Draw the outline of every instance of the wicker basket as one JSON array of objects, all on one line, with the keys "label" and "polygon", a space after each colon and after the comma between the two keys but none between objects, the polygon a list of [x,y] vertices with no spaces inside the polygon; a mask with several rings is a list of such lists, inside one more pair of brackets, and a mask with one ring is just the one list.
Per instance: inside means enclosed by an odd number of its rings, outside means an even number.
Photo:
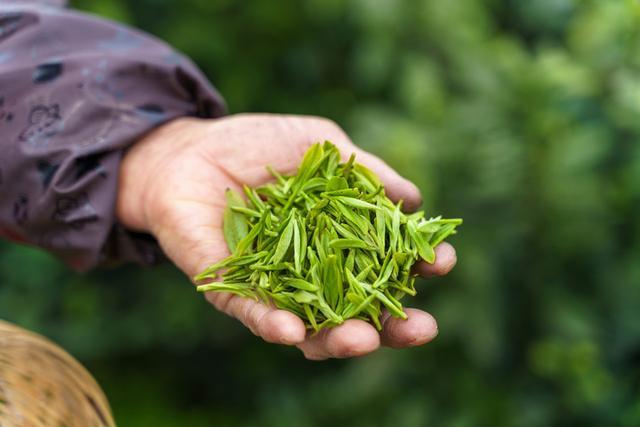
[{"label": "wicker basket", "polygon": [[108,402],[99,386],[93,378],[78,362],[62,349],[43,337],[15,326],[0,320],[0,427],[108,427],[115,426]]}]

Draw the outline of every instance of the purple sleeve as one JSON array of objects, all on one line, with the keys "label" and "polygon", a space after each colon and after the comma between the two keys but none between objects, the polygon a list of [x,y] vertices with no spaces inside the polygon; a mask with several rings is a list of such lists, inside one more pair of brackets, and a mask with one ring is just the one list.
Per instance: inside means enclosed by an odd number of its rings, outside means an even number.
[{"label": "purple sleeve", "polygon": [[150,130],[167,121],[180,116],[217,117],[224,113],[224,101],[192,63],[162,42],[144,33],[95,17],[61,8],[62,0],[0,1],[0,236],[47,249],[78,270],[86,270],[111,259],[153,263],[161,253],[151,236],[130,233],[118,225],[114,213],[119,165],[124,149]]}]

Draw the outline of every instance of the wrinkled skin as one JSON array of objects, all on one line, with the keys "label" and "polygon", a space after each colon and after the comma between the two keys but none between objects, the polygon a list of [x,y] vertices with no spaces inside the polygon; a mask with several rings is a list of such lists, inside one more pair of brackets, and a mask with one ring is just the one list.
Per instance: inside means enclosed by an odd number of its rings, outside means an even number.
[{"label": "wrinkled skin", "polygon": [[[380,159],[358,148],[334,122],[322,118],[260,114],[243,114],[215,120],[181,118],[165,124],[142,139],[125,154],[121,169],[117,208],[118,219],[128,228],[153,233],[170,259],[191,278],[209,265],[229,255],[222,231],[222,219],[225,202],[224,192],[227,187],[241,192],[241,185],[258,186],[272,179],[264,166],[268,165],[285,174],[294,173],[306,150],[315,142],[330,140],[339,148],[344,161],[354,152],[357,160],[376,172],[384,183],[387,195],[394,201],[402,199],[404,208],[409,211],[417,209],[421,202],[421,196],[415,185],[403,178]],[[306,331],[302,320],[290,312],[270,307],[254,300],[223,293],[206,293],[205,298],[218,309],[238,319],[254,333],[268,342],[297,346],[308,359],[346,358],[368,354],[383,346],[402,348],[425,344],[437,335],[437,323],[431,315],[418,309],[406,309],[408,320],[396,319],[385,313],[382,319],[383,331],[379,333],[373,326],[362,320],[352,319],[339,326],[311,335]],[[436,247],[436,264],[417,263],[414,271],[425,277],[444,275],[452,269],[456,262],[455,250],[446,242]]]}]

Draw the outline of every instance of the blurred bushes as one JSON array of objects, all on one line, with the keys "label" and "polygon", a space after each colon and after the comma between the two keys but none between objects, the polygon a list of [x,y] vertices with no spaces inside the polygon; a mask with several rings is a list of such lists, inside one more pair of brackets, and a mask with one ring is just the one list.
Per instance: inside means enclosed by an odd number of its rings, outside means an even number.
[{"label": "blurred bushes", "polygon": [[338,425],[449,426],[640,425],[640,116],[640,8],[636,1],[550,0],[531,2],[511,0],[406,1],[394,0],[260,0],[249,2],[190,0],[77,0],[77,7],[134,24],[159,36],[194,58],[225,96],[232,111],[264,111],[327,115],[339,122],[359,144],[381,156],[423,189],[427,212],[465,217],[465,225],[455,239],[460,263],[449,277],[425,282],[415,304],[434,313],[440,322],[440,337],[426,348],[381,352],[361,360],[308,363],[294,351],[260,343],[231,320],[211,310],[170,266],[146,272],[132,266],[79,277],[36,250],[3,245],[0,254],[0,316],[52,336],[93,369],[109,395],[121,424],[138,426],[209,425],[295,426]]}]

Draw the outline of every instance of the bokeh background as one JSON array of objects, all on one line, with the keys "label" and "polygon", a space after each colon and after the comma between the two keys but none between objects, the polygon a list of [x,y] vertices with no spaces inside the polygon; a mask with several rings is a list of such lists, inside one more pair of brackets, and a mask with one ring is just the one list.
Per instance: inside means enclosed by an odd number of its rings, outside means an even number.
[{"label": "bokeh background", "polygon": [[164,39],[193,58],[225,96],[231,112],[258,111],[315,114],[331,117],[343,126],[358,144],[382,157],[423,189],[427,213],[465,218],[465,224],[452,241],[458,249],[459,264],[448,277],[422,282],[415,304],[432,312],[440,321],[440,336],[424,348],[399,351],[383,350],[365,359],[308,363],[296,350],[264,344],[235,322],[212,310],[172,266],[146,270],[130,266],[78,276],[43,252],[2,243],[0,247],[0,317],[50,336],[87,365],[105,388],[120,426],[325,426],[599,426],[640,426],[640,11],[638,1],[566,0],[252,0],[77,0],[75,7],[139,27]]}]

